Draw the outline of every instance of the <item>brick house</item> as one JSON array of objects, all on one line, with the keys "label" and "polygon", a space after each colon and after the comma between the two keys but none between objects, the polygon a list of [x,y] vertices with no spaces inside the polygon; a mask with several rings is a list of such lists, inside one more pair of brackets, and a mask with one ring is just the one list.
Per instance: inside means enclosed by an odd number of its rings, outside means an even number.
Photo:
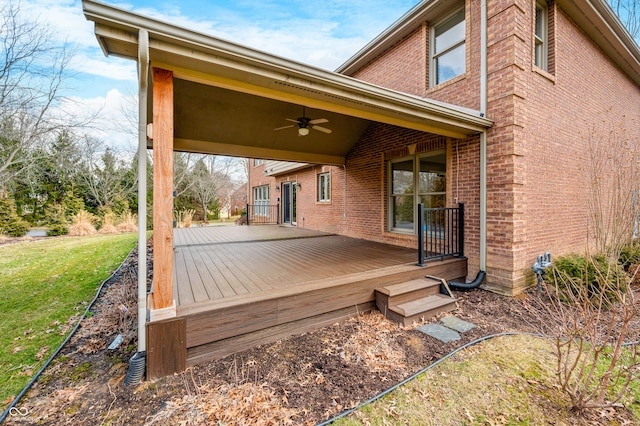
[{"label": "brick house", "polygon": [[[374,287],[380,279],[376,269],[357,286],[347,279],[329,288],[323,283],[249,293],[249,297],[196,300],[188,271],[210,266],[204,261],[176,262],[173,222],[173,151],[197,152],[252,158],[248,201],[264,217],[276,203],[278,222],[396,246],[397,252],[418,246],[418,202],[430,207],[465,205],[464,255],[449,280],[486,272],[485,288],[513,296],[534,282],[531,266],[539,254],[549,251],[555,255],[583,249],[588,243],[590,184],[595,169],[601,182],[611,178],[611,169],[627,167],[622,163],[606,168],[595,168],[594,154],[611,147],[638,150],[640,114],[640,50],[603,0],[423,0],[334,72],[291,61],[92,0],[82,0],[84,15],[95,24],[95,34],[105,54],[136,60],[139,80],[139,194],[146,194],[146,149],[153,148],[153,287],[147,294],[145,250],[140,250],[138,277],[138,352],[148,351],[147,376],[158,377],[256,342],[264,342],[264,327],[275,327],[271,339],[331,321],[361,306],[375,307]],[[146,246],[146,206],[139,202],[139,247]],[[180,254],[214,248],[202,240],[182,245]],[[424,276],[425,268],[403,262],[403,273]],[[257,260],[239,255],[234,262],[250,261],[239,273],[254,266]],[[269,268],[268,250],[254,251]],[[191,295],[189,303],[176,300],[183,291]],[[212,282],[199,281],[199,295]],[[389,245],[377,252],[389,258]],[[310,258],[320,268],[324,259]],[[630,185],[638,185],[639,179],[628,179]],[[243,232],[251,228],[228,227]]]},{"label": "brick house", "polygon": [[280,202],[282,211],[291,209],[288,182],[298,182],[295,225],[367,239],[408,246],[415,246],[415,226],[398,226],[392,174],[409,167],[416,176],[418,167],[439,176],[426,194],[411,194],[416,199],[439,206],[465,202],[465,249],[471,277],[480,269],[487,271],[486,288],[506,294],[516,294],[535,282],[530,268],[538,255],[549,251],[555,255],[582,250],[587,246],[589,206],[588,168],[594,143],[610,144],[613,139],[626,141],[636,146],[640,143],[640,51],[603,0],[531,1],[487,1],[485,18],[481,1],[429,1],[419,3],[336,71],[354,78],[422,98],[428,98],[485,113],[494,125],[483,134],[457,139],[375,123],[368,127],[346,156],[345,165],[339,166],[257,161],[250,171],[251,203],[256,202],[256,187],[270,187],[270,204]]}]

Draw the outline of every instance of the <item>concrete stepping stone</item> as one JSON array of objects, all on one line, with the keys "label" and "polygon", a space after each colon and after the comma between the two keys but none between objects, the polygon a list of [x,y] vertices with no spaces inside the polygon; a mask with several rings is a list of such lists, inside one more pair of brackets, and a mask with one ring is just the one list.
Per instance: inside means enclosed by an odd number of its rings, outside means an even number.
[{"label": "concrete stepping stone", "polygon": [[469,331],[477,327],[475,324],[462,320],[452,315],[448,315],[440,319],[440,323],[446,327],[456,331],[462,333]]},{"label": "concrete stepping stone", "polygon": [[453,341],[460,340],[461,336],[455,331],[449,328],[443,326],[439,324],[427,324],[417,328],[417,330],[437,339],[445,343]]}]

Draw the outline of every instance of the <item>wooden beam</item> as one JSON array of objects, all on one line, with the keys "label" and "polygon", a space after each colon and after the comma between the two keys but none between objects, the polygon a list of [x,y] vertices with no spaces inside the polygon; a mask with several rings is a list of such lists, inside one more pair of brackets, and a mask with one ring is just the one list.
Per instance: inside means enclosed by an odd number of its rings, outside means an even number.
[{"label": "wooden beam", "polygon": [[238,145],[223,143],[177,138],[174,141],[174,147],[176,151],[193,152],[211,154],[222,154],[241,157],[271,159],[285,161],[311,163],[341,166],[345,164],[345,157],[334,155],[292,151],[270,148]]},{"label": "wooden beam", "polygon": [[180,317],[167,320],[152,322],[147,323],[147,337],[146,372],[148,380],[152,380],[183,371],[186,367],[186,358],[187,354],[186,345],[186,322],[184,318]]},{"label": "wooden beam", "polygon": [[174,131],[173,72],[162,69],[153,68],[153,139],[154,143],[153,156],[154,165],[153,182],[153,255],[154,281],[152,299],[152,309],[161,309],[171,307],[173,303],[173,194],[174,187],[173,176],[173,143]]}]

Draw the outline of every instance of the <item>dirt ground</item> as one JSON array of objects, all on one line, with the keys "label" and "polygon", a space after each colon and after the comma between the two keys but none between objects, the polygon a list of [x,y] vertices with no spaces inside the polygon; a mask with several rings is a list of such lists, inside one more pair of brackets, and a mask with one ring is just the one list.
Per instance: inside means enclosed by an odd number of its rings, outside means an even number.
[{"label": "dirt ground", "polygon": [[[136,349],[136,255],[135,250],[104,289],[90,316],[85,319],[76,334],[7,418],[6,425],[35,424],[50,425],[145,424],[149,425],[182,424],[317,424],[376,395],[457,348],[478,338],[504,332],[539,332],[541,328],[540,312],[533,302],[535,290],[515,298],[504,297],[479,289],[466,292],[455,292],[460,306],[452,313],[459,318],[476,324],[477,328],[462,335],[462,340],[444,344],[410,327],[404,328],[383,318],[380,313],[365,314],[315,331],[251,349],[217,361],[196,366],[182,373],[156,381],[127,386],[123,384],[129,361]],[[622,423],[631,416],[624,408],[618,408],[616,416]],[[124,340],[116,350],[107,349],[118,333]],[[640,336],[640,323],[634,328]]]}]

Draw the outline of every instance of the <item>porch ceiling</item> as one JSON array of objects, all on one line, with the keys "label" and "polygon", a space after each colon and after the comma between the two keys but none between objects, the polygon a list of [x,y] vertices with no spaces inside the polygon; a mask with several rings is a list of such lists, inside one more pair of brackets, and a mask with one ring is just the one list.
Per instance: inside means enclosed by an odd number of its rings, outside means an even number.
[{"label": "porch ceiling", "polygon": [[307,136],[301,137],[297,135],[297,129],[293,128],[274,131],[273,129],[292,124],[284,118],[296,119],[302,115],[302,107],[295,104],[184,80],[175,79],[175,147],[179,150],[195,151],[220,150],[240,156],[263,158],[275,158],[310,162],[309,157],[321,163],[339,163],[369,125],[371,121],[323,110],[306,108],[306,116],[313,118],[325,118],[329,120],[323,127],[331,128],[332,134],[327,134],[312,130]]},{"label": "porch ceiling", "polygon": [[[374,121],[451,137],[464,138],[490,127],[492,122],[474,111],[443,103],[399,93],[341,75],[277,57],[139,15],[92,0],[82,0],[86,18],[95,22],[95,33],[105,54],[138,60],[138,32],[144,28],[149,34],[150,66],[171,70],[174,77],[174,148],[178,150],[323,164],[343,164],[345,156],[369,125]],[[303,105],[307,107],[307,116],[313,118],[327,118],[329,122],[322,126],[332,129],[331,135],[312,130],[308,136],[299,137],[294,129],[272,130],[288,124],[284,119],[301,117]],[[151,83],[148,92],[150,120],[153,88]]]}]

